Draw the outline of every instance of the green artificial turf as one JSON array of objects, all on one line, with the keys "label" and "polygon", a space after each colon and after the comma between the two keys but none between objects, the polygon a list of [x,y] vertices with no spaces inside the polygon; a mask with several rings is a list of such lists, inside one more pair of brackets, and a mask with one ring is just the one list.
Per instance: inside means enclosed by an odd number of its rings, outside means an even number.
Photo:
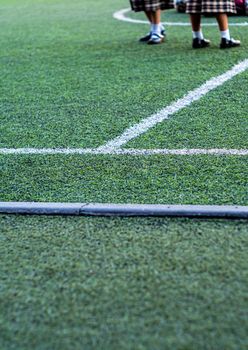
[{"label": "green artificial turf", "polygon": [[248,149],[248,119],[247,115],[248,97],[241,88],[236,88],[247,85],[248,73],[246,72],[228,82],[221,87],[209,93],[204,97],[187,108],[182,110],[174,115],[168,120],[152,129],[133,141],[129,142],[127,146],[133,148],[143,148],[147,149],[160,148],[176,149],[189,148],[203,148],[207,149],[211,148],[238,149]]},{"label": "green artificial turf", "polygon": [[[247,58],[247,27],[230,27],[233,36],[242,40],[241,48],[228,51],[218,50],[219,36],[217,27],[204,27],[204,33],[212,42],[211,48],[204,50],[191,50],[191,28],[167,26],[167,43],[154,47],[139,44],[137,39],[147,31],[148,26],[144,24],[131,24],[118,21],[112,18],[113,12],[129,6],[126,0],[93,1],[33,0],[0,0],[1,37],[0,68],[1,72],[0,93],[0,148],[30,147],[35,148],[84,148],[97,147],[119,135],[128,127],[166,106],[214,76],[224,72],[243,59]],[[1,200],[83,201],[118,202],[214,204],[247,204],[247,157],[232,156],[228,157],[202,156],[181,157],[177,156],[138,157],[118,156],[46,156],[0,155]],[[247,82],[247,71],[225,84],[138,138],[128,143],[126,147],[141,148],[220,148],[247,149],[247,96],[245,89]],[[163,13],[163,20],[188,22],[187,14],[178,14],[174,10]],[[128,13],[128,16],[142,19],[145,15]],[[244,18],[232,17],[229,22],[244,21]],[[213,18],[202,21],[212,22]]]},{"label": "green artificial turf", "polygon": [[148,203],[189,204],[230,204],[247,205],[247,182],[248,174],[246,157],[228,156],[224,157],[202,156],[170,156],[166,157],[156,156],[127,156],[123,157],[115,156],[68,156],[54,155],[26,156],[12,155],[7,157],[0,156],[2,180],[0,191],[0,197],[7,201],[40,201],[73,202]]},{"label": "green artificial turf", "polygon": [[[96,147],[118,135],[127,127],[162,108],[212,77],[225,71],[240,60],[247,57],[246,42],[247,27],[231,27],[233,35],[241,37],[244,43],[242,47],[225,53],[218,49],[219,37],[215,27],[206,28],[206,34],[212,39],[215,35],[217,43],[207,50],[193,51],[191,47],[191,27],[169,27],[167,43],[156,48],[138,44],[137,38],[147,30],[147,26],[143,25],[123,23],[112,18],[112,12],[127,6],[126,1],[108,1],[103,3],[99,0],[93,3],[78,1],[30,1],[8,2],[0,0],[2,21],[0,42],[1,48],[0,64],[2,77],[1,96],[1,147]],[[187,15],[180,15],[185,22]],[[233,108],[233,99],[228,102]],[[232,133],[231,126],[226,132]]]},{"label": "green artificial turf", "polygon": [[0,218],[1,231],[0,236],[0,276],[1,280],[0,291],[0,336],[1,350],[66,349],[101,349],[105,350],[129,349],[221,350],[245,350],[248,346],[247,272],[248,268],[247,257],[248,241],[246,221],[202,220],[143,218],[113,218],[8,216],[3,214]]},{"label": "green artificial turf", "polygon": [[[12,216],[0,215],[0,350],[124,349],[135,350],[157,349],[194,350],[244,350],[248,348],[247,291],[247,221],[129,218],[93,218]],[[191,49],[191,27],[167,27],[167,43],[154,47],[139,44],[137,39],[148,31],[147,25],[123,23],[112,18],[113,12],[129,6],[127,0],[70,0],[0,0],[1,33],[0,38],[0,148],[30,147],[35,148],[84,148],[97,147],[119,135],[128,127],[161,109],[211,78],[226,71],[247,57],[248,27],[231,27],[231,35],[242,40],[241,48],[228,51],[219,50],[219,35],[216,27],[204,27],[204,33],[212,42],[210,49],[195,51]],[[69,155],[0,155],[0,201],[36,201],[193,204],[232,204],[247,205],[247,156],[148,156]],[[134,148],[247,148],[247,72],[244,72],[184,110],[127,145]],[[187,16],[172,11],[163,14],[163,21],[188,21]],[[230,22],[244,22],[245,18],[231,17]],[[144,15],[128,13],[130,17],[144,19]]]}]

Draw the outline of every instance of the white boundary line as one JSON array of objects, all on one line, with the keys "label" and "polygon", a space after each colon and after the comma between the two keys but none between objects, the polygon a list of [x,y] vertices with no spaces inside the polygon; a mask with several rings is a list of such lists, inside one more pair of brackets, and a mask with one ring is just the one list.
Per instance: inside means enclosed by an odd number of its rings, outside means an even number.
[{"label": "white boundary line", "polygon": [[129,128],[124,131],[123,134],[108,142],[103,146],[98,149],[104,151],[112,149],[117,149],[125,145],[129,141],[134,139],[142,134],[146,132],[150,129],[184,108],[190,105],[195,101],[197,101],[211,91],[222,85],[229,80],[248,69],[248,59],[246,59],[232,67],[231,69],[224,73],[214,78],[212,78],[202,85],[194,90],[190,91],[187,95],[168,106],[163,109],[157,113],[149,117],[144,119],[140,122]]},{"label": "white boundary line", "polygon": [[101,149],[87,149],[81,148],[77,149],[65,148],[21,148],[14,149],[2,148],[0,151],[0,155],[60,155],[73,155],[71,154],[80,155],[120,155],[141,156],[164,155],[176,155],[181,156],[200,155],[229,156],[248,156],[248,149]]},{"label": "white boundary line", "polygon": [[[121,21],[138,24],[149,24],[149,22],[145,20],[143,20],[133,19],[126,16],[126,14],[130,12],[131,10],[130,8],[126,8],[115,12],[113,15],[114,18]],[[190,23],[188,22],[163,22],[164,25],[171,26],[190,26]],[[232,23],[229,22],[229,26],[248,26],[248,22]],[[202,23],[202,26],[215,26],[218,24],[215,22],[211,23]]]}]

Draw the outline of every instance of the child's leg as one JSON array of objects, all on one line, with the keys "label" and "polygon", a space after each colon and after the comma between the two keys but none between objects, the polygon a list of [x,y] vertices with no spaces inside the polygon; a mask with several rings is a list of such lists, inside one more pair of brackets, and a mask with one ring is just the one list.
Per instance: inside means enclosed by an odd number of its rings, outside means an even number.
[{"label": "child's leg", "polygon": [[162,23],[161,22],[161,10],[157,10],[157,11],[152,12],[151,17],[151,22],[153,26],[152,31],[153,32],[155,32],[159,34],[165,35],[165,29]]},{"label": "child's leg", "polygon": [[218,24],[221,35],[221,38],[226,38],[224,39],[230,40],[230,35],[228,25],[228,19],[227,14],[223,13],[220,13],[216,15],[216,17]]},{"label": "child's leg", "polygon": [[160,35],[162,30],[161,19],[161,10],[158,10],[151,13],[152,32],[152,33],[156,33],[156,34]]},{"label": "child's leg", "polygon": [[158,24],[156,25],[160,24],[161,15],[161,11],[159,10],[151,12],[152,23],[154,24]]},{"label": "child's leg", "polygon": [[156,11],[145,11],[145,13],[150,23],[150,32],[145,36],[140,39],[141,42],[147,42],[151,39],[152,33],[156,33],[159,35],[164,35],[164,28],[160,22],[161,12],[160,10]]},{"label": "child's leg", "polygon": [[151,20],[152,24],[151,31],[152,33],[151,38],[148,42],[148,44],[157,44],[161,43],[164,39],[164,29],[161,23],[161,10],[156,10],[158,11],[153,11],[151,14]]},{"label": "child's leg", "polygon": [[152,29],[152,12],[150,11],[144,11],[148,20],[149,20],[150,24],[150,29],[149,33],[148,33],[144,36],[139,39],[140,42],[145,42],[146,44],[151,37]]},{"label": "child's leg", "polygon": [[201,14],[190,14],[190,18],[192,29],[193,31],[197,32],[201,30]]},{"label": "child's leg", "polygon": [[240,45],[240,41],[238,40],[231,39],[230,36],[228,25],[228,17],[226,13],[218,13],[220,14],[216,14],[216,17],[218,24],[221,36],[221,41],[220,48],[228,48],[235,47]]},{"label": "child's leg", "polygon": [[226,13],[218,13],[220,14],[216,14],[216,18],[219,26],[220,31],[223,31],[228,30],[228,18]]},{"label": "child's leg", "polygon": [[192,47],[195,48],[203,48],[209,46],[210,42],[209,40],[204,39],[204,37],[201,28],[201,14],[197,13],[190,14],[190,18],[192,29],[193,38]]},{"label": "child's leg", "polygon": [[152,11],[145,11],[145,13],[150,23],[152,23]]}]

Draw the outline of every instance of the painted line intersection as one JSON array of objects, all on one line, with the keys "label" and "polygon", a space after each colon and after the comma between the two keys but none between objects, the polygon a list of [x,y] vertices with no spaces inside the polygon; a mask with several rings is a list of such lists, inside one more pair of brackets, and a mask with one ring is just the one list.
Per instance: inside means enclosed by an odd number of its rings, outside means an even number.
[{"label": "painted line intersection", "polygon": [[[109,141],[104,145],[97,148],[13,148],[0,148],[0,155],[8,155],[15,154],[19,155],[28,154],[32,155],[45,154],[62,154],[66,155],[71,154],[75,154],[110,155],[131,155],[135,156],[156,155],[181,155],[185,156],[192,155],[209,155],[222,156],[226,155],[241,156],[248,156],[248,149],[127,149],[121,148],[131,140],[132,140],[138,137],[159,123],[160,123],[169,118],[182,109],[187,107],[204,96],[209,92],[222,85],[229,80],[248,69],[248,59],[245,59],[232,67],[230,70],[216,77],[210,79],[199,87],[189,92],[184,96],[158,112],[142,120],[138,123],[128,128],[119,136]],[[124,15],[131,10],[129,9],[125,9],[114,13],[114,17],[120,20],[131,21]],[[133,20],[130,22],[140,23],[140,21]],[[248,25],[245,21],[242,25]]]}]

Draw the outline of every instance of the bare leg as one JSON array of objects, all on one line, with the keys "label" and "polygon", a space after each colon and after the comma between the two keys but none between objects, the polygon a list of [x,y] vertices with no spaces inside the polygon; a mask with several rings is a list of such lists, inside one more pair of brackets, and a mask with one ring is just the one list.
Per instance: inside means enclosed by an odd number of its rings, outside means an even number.
[{"label": "bare leg", "polygon": [[220,31],[223,31],[228,30],[228,18],[226,13],[220,13],[216,15],[216,17],[219,27]]},{"label": "bare leg", "polygon": [[161,9],[154,11],[151,13],[152,27],[152,34],[151,38],[148,42],[148,44],[152,45],[155,44],[159,44],[163,42],[164,40],[164,29],[163,31],[163,35],[162,33],[161,18]]},{"label": "bare leg", "polygon": [[223,49],[229,48],[236,47],[240,45],[240,41],[239,40],[235,40],[231,38],[230,39],[230,35],[228,27],[228,17],[226,13],[220,13],[215,15],[218,23],[220,32],[221,32],[221,39],[220,48]]},{"label": "bare leg", "polygon": [[200,31],[201,27],[201,15],[199,14],[190,14],[190,18],[192,27],[192,30],[196,32]]},{"label": "bare leg", "polygon": [[145,11],[145,13],[150,23],[152,23],[152,11]]},{"label": "bare leg", "polygon": [[164,32],[164,28],[161,25],[160,20],[161,22],[161,10],[156,10],[158,11],[145,11],[145,13],[151,25],[151,29],[149,34],[139,39],[141,40],[138,41],[142,42],[146,42],[149,44],[158,44],[164,41],[164,34],[165,33],[161,34],[163,29]]},{"label": "bare leg", "polygon": [[152,26],[152,19],[153,21],[152,15],[152,11],[144,11],[148,20],[149,20],[150,24],[150,29],[149,33],[139,39],[140,42],[148,42],[148,40],[149,40],[151,36]]},{"label": "bare leg", "polygon": [[151,12],[151,18],[152,24],[160,24],[161,18],[161,10],[156,10],[158,11]]},{"label": "bare leg", "polygon": [[204,38],[203,34],[201,30],[201,14],[195,13],[194,14],[190,14],[190,19],[192,28],[193,40],[192,45],[193,49],[205,48],[209,46],[210,45],[210,41]]}]

